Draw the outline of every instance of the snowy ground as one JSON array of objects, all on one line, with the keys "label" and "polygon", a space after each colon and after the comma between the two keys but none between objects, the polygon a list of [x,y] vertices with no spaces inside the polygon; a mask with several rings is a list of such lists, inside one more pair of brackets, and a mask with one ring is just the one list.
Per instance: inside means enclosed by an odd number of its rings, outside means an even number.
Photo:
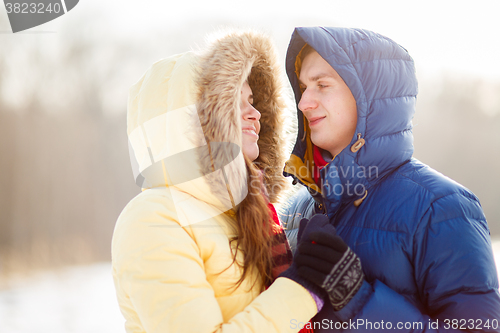
[{"label": "snowy ground", "polygon": [[[0,291],[0,332],[5,333],[124,333],[124,321],[118,307],[111,275],[111,267],[109,263],[102,263],[83,267],[72,267],[54,272],[39,273],[31,278],[18,281],[9,289]],[[493,244],[497,265],[497,269],[500,274],[500,239]]]},{"label": "snowy ground", "polygon": [[89,266],[72,267],[54,272],[40,273],[21,282],[16,282],[17,286],[0,292],[0,333],[124,333],[124,320],[120,312],[116,299],[111,273],[111,263],[100,263]]}]

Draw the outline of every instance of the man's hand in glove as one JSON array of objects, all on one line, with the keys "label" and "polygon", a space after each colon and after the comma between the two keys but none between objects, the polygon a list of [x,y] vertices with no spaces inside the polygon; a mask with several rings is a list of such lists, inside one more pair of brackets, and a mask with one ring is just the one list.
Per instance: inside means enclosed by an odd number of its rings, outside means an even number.
[{"label": "man's hand in glove", "polygon": [[359,258],[336,233],[335,228],[330,224],[327,216],[323,215],[315,215],[310,220],[304,230],[302,238],[299,244],[294,262],[296,263],[299,275],[324,289],[328,295],[333,307],[335,311],[342,309],[354,296],[361,286],[363,282],[364,276]]}]

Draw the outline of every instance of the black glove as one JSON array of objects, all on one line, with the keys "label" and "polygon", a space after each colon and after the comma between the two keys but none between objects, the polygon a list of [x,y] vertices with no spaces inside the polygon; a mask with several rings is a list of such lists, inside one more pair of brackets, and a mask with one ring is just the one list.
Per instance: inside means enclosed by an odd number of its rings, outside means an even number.
[{"label": "black glove", "polygon": [[328,295],[333,307],[335,311],[342,309],[354,296],[361,287],[364,277],[359,258],[336,233],[335,228],[329,223],[328,218],[324,215],[314,215],[305,230],[301,241],[298,246],[297,253],[294,259],[299,275],[313,282],[325,290]]},{"label": "black glove", "polygon": [[[323,300],[326,298],[325,291],[319,286],[317,284],[306,278],[305,278],[298,273],[296,261],[297,252],[290,267],[279,275],[281,277],[285,277],[290,279],[300,284],[305,288],[311,293],[316,295],[321,301],[319,306],[317,299],[318,311],[319,311],[323,304]],[[297,237],[297,244],[300,244],[301,239],[307,239],[306,235],[307,236],[312,229],[310,227],[306,232],[306,227],[309,225],[308,220],[304,218],[300,222],[299,229]]]}]

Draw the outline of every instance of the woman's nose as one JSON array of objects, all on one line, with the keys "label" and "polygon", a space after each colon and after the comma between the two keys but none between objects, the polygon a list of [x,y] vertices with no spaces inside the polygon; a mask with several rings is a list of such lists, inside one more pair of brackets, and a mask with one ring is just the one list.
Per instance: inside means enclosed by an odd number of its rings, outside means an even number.
[{"label": "woman's nose", "polygon": [[261,117],[261,113],[250,104],[248,104],[243,113],[243,119],[250,121],[259,121]]}]

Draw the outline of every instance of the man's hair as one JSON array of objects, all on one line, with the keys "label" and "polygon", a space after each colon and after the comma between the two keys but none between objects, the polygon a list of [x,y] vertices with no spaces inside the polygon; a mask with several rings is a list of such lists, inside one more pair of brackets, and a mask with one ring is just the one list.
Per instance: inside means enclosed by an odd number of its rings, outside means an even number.
[{"label": "man's hair", "polygon": [[306,56],[314,52],[318,52],[316,50],[312,48],[309,44],[305,44],[301,51],[299,55],[301,62],[303,62]]},{"label": "man's hair", "polygon": [[300,73],[303,61],[307,55],[317,51],[310,46],[310,45],[306,43],[302,48],[296,58],[295,63],[295,72],[298,78],[300,77]]}]

